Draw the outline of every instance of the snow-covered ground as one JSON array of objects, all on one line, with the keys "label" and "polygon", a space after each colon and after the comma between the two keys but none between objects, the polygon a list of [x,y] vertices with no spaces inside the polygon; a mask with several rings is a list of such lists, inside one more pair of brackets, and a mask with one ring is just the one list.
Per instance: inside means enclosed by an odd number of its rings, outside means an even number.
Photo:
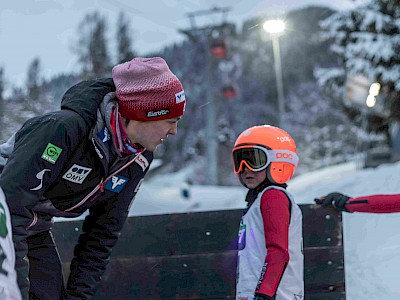
[{"label": "snow-covered ground", "polygon": [[[354,213],[343,213],[343,226],[345,258],[346,294],[348,300],[368,299],[373,300],[391,300],[400,299],[400,286],[398,282],[398,273],[400,266],[400,213],[386,214]],[[289,188],[299,203],[311,203],[314,197],[334,191],[339,191],[348,195],[357,196],[372,194],[395,194],[400,193],[400,163],[383,165],[374,169],[357,170],[355,163],[347,163],[306,174],[295,178],[289,183]]]},{"label": "snow-covered ground", "polygon": [[[398,271],[400,267],[400,213],[389,214],[343,213],[346,286],[346,295],[348,300],[366,299],[371,300],[389,300],[400,299],[400,286],[398,282]],[[181,190],[186,187],[184,183],[189,170],[184,170],[177,173],[157,176],[144,181],[131,208],[130,216],[161,214],[245,208],[244,199],[247,190],[243,187],[193,186],[189,187],[190,198],[184,198]],[[288,190],[292,193],[299,204],[313,203],[313,199],[333,191],[338,191],[353,196],[358,196],[370,194],[385,194],[400,193],[400,163],[383,165],[374,169],[358,169],[356,163],[345,163],[298,176],[289,182]]]}]

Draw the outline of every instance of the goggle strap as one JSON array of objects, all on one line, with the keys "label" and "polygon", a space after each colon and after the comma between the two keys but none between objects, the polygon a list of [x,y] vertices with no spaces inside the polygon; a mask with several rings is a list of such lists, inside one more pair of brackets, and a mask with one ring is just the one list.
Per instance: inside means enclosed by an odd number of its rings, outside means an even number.
[{"label": "goggle strap", "polygon": [[267,150],[269,154],[269,158],[270,162],[285,162],[293,164],[295,166],[297,166],[299,159],[296,153],[293,152],[289,150]]}]

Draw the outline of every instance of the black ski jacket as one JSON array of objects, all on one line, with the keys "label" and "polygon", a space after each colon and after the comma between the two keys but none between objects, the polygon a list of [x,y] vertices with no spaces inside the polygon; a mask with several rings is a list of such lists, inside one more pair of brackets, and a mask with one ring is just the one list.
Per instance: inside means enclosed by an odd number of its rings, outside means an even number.
[{"label": "black ski jacket", "polygon": [[121,157],[116,149],[109,124],[99,129],[99,119],[101,115],[99,108],[104,97],[113,98],[115,89],[112,78],[81,82],[67,91],[62,100],[61,110],[28,120],[16,134],[14,148],[0,177],[0,185],[4,191],[11,214],[16,252],[16,266],[19,284],[24,298],[28,297],[29,290],[28,273],[28,265],[24,258],[27,254],[28,248],[26,237],[51,228],[54,216],[63,217],[77,217],[89,208],[89,215],[85,218],[78,244],[75,248],[67,288],[69,299],[88,299],[94,294],[108,262],[113,247],[117,241],[133,200],[153,158],[152,152],[146,151],[140,154]]}]

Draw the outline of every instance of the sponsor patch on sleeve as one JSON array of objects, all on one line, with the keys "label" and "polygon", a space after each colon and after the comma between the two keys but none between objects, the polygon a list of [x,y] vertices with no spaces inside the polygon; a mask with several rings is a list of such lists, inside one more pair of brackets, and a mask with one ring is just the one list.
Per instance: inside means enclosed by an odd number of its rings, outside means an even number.
[{"label": "sponsor patch on sleeve", "polygon": [[74,164],[63,176],[62,178],[71,182],[79,184],[82,184],[92,169]]},{"label": "sponsor patch on sleeve", "polygon": [[43,159],[51,163],[51,164],[55,164],[60,155],[62,151],[62,149],[50,143],[48,143],[41,157]]},{"label": "sponsor patch on sleeve", "polygon": [[6,211],[4,207],[0,201],[0,237],[5,238],[7,235],[8,234],[7,219]]},{"label": "sponsor patch on sleeve", "polygon": [[148,168],[149,164],[148,160],[141,154],[139,154],[135,162],[140,166],[141,166],[142,170],[144,171]]},{"label": "sponsor patch on sleeve", "polygon": [[109,180],[108,180],[105,186],[105,189],[116,193],[122,192],[121,191],[125,185],[128,181],[128,178],[119,175],[115,175]]},{"label": "sponsor patch on sleeve", "polygon": [[107,143],[110,139],[110,134],[107,128],[108,127],[103,127],[103,129],[99,131],[97,135],[99,138],[103,143]]},{"label": "sponsor patch on sleeve", "polygon": [[51,172],[51,170],[49,169],[44,169],[40,171],[36,174],[36,178],[40,180],[40,183],[35,187],[30,189],[30,190],[35,191],[40,190],[43,186],[43,178],[45,173],[47,172]]}]

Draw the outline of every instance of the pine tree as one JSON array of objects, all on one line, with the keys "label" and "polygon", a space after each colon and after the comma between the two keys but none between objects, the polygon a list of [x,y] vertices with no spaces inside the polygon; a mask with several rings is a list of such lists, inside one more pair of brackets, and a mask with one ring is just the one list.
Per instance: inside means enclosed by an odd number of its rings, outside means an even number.
[{"label": "pine tree", "polygon": [[82,72],[81,77],[84,79],[95,77],[110,76],[110,68],[111,64],[107,45],[106,32],[107,26],[106,19],[100,15],[96,10],[95,12],[87,14],[79,26],[79,39],[75,49],[79,58],[79,61],[82,65]]},{"label": "pine tree", "polygon": [[117,25],[117,59],[118,63],[122,63],[128,61],[129,61],[136,55],[134,51],[132,51],[132,42],[130,36],[129,26],[129,22],[123,12],[122,11],[119,15]]},{"label": "pine tree", "polygon": [[8,111],[11,112],[9,116],[15,123],[20,125],[28,119],[45,113],[55,109],[54,103],[50,98],[44,87],[44,81],[41,70],[41,63],[39,58],[34,58],[28,67],[26,79],[25,88],[14,88],[11,96],[12,102],[9,100],[5,101],[10,105],[15,105],[14,109]]},{"label": "pine tree", "polygon": [[26,86],[27,88],[27,97],[28,101],[34,102],[38,101],[41,93],[42,79],[40,78],[41,74],[41,69],[40,62],[39,58],[35,58],[31,63],[28,69],[27,74]]}]

